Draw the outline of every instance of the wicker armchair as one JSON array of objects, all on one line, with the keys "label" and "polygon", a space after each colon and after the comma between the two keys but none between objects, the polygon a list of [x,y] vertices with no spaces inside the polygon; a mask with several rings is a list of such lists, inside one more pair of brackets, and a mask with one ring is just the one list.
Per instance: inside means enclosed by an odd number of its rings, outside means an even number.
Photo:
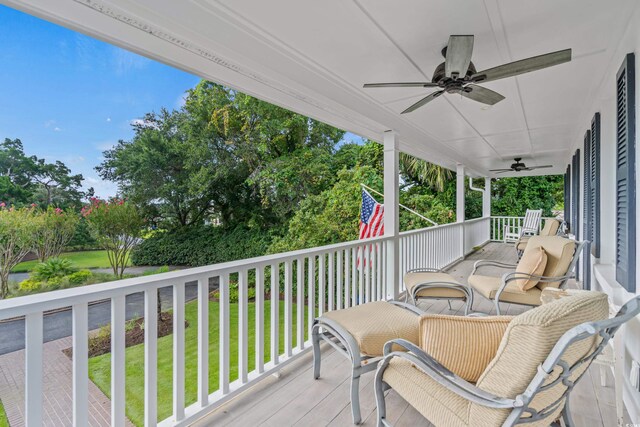
[{"label": "wicker armchair", "polygon": [[[562,418],[566,426],[573,426],[569,405],[569,396],[574,386],[620,326],[640,313],[640,295],[625,304],[614,318],[608,319],[609,307],[606,294],[585,291],[544,305],[503,322],[498,321],[504,316],[486,317],[422,316],[418,346],[404,340],[392,340],[385,345],[384,356],[376,372],[375,387],[378,412],[378,426],[389,426],[386,416],[385,390],[391,388],[436,426],[459,427],[487,427],[523,424],[533,427],[559,425],[558,419]],[[481,352],[485,357],[478,360],[476,347],[482,345]],[[434,349],[437,356],[428,353]],[[494,339],[501,333],[501,340]],[[460,373],[461,366],[467,369]],[[403,351],[396,350],[399,345]]]},{"label": "wicker armchair", "polygon": [[[564,288],[570,278],[574,278],[574,271],[578,258],[588,241],[577,242],[560,236],[532,236],[527,245],[526,251],[534,251],[542,247],[547,255],[547,263],[542,275],[536,276],[518,271],[518,264],[510,264],[487,260],[480,260],[475,263],[472,273],[468,279],[469,286],[488,299],[494,302],[497,314],[500,314],[499,301],[532,306],[537,306],[541,304],[540,297],[542,290],[547,287]],[[478,273],[480,269],[489,266],[511,270],[500,276],[485,276]],[[521,279],[534,279],[539,283],[531,289],[524,291],[515,283]]]}]

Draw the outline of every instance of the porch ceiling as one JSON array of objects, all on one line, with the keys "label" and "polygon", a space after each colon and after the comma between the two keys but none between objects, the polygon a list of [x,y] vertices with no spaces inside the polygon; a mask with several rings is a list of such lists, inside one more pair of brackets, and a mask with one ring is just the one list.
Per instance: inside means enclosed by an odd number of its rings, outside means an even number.
[{"label": "porch ceiling", "polygon": [[[539,170],[539,174],[563,173],[573,146],[585,130],[595,92],[603,84],[612,84],[614,76],[603,75],[638,1],[558,0],[321,0],[191,0],[185,1],[151,0],[0,0],[0,2],[115,44],[377,141],[388,128],[399,131],[402,150],[453,169],[458,162],[468,166],[470,175],[491,175],[487,170],[509,166],[514,156],[522,156],[528,165],[554,164],[554,168]],[[399,112],[426,94],[426,90],[401,88],[362,90],[363,82],[430,80],[435,67],[444,60],[440,53],[450,34],[474,34],[475,38],[473,61],[479,70],[511,61],[566,48],[573,48],[573,62],[514,78],[485,84],[507,98],[491,108],[457,96],[446,96],[402,117]]]}]

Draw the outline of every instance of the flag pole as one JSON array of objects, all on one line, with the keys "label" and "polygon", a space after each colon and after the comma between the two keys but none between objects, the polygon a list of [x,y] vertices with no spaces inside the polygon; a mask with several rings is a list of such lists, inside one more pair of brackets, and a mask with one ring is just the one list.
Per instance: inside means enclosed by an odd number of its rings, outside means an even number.
[{"label": "flag pole", "polygon": [[[419,217],[424,220],[430,223],[434,226],[438,226],[438,223],[437,223],[430,219],[420,214],[414,210],[402,204],[399,204],[400,207]],[[383,194],[368,186],[362,183],[360,185],[367,190],[372,192],[384,198]]]}]

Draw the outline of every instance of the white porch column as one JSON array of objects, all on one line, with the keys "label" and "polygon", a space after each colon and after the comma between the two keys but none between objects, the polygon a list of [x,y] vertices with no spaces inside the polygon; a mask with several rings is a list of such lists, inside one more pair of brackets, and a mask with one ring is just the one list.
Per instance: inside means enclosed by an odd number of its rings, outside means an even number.
[{"label": "white porch column", "polygon": [[465,169],[464,165],[458,163],[457,168],[457,172],[456,179],[457,177],[456,188],[456,222],[464,222],[465,218]]},{"label": "white porch column", "polygon": [[386,281],[387,299],[397,299],[399,294],[399,247],[398,243],[399,229],[399,141],[397,133],[390,131],[386,131],[383,136],[384,154],[384,206],[385,210],[384,217],[384,236],[393,238],[387,242]]},{"label": "white porch column", "polygon": [[491,178],[485,177],[484,191],[483,196],[483,217],[491,217]]}]

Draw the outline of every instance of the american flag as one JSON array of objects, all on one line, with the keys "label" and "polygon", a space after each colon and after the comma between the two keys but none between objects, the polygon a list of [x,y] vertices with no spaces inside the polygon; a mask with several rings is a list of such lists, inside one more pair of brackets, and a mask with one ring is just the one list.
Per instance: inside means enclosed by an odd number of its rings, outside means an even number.
[{"label": "american flag", "polygon": [[364,188],[362,191],[362,197],[361,214],[359,227],[360,227],[359,239],[364,239],[384,235],[384,206],[376,201]]}]

